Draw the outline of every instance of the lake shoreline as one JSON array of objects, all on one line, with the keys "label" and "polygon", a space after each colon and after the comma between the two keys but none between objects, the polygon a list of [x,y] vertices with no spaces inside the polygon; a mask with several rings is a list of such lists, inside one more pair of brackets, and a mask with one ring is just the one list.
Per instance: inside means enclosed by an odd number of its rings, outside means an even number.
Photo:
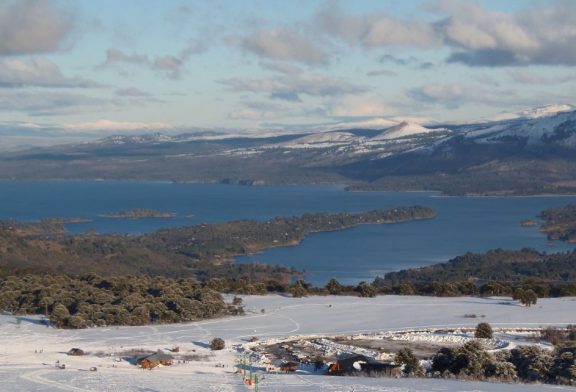
[{"label": "lake shoreline", "polygon": [[191,181],[171,180],[149,179],[123,179],[103,178],[93,179],[87,178],[83,179],[71,178],[28,179],[18,179],[0,178],[0,183],[30,182],[31,183],[53,182],[94,183],[137,183],[165,184],[184,185],[213,185],[232,186],[252,188],[278,187],[282,186],[291,187],[328,187],[333,186],[341,189],[346,192],[355,193],[423,193],[438,194],[431,197],[462,198],[477,198],[481,197],[490,198],[518,198],[541,197],[576,197],[576,193],[551,193],[505,194],[494,194],[490,192],[451,194],[446,194],[443,190],[415,189],[347,189],[354,184],[335,182],[286,183],[282,182],[277,183],[271,182],[252,184],[231,183],[220,181]]}]

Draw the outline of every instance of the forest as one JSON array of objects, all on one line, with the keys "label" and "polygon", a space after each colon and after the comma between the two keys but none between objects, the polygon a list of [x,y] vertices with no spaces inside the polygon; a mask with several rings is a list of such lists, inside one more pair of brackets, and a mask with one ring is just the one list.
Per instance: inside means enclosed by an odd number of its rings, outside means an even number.
[{"label": "forest", "polygon": [[112,325],[143,325],[151,323],[163,323],[191,321],[242,312],[242,308],[231,304],[227,306],[219,293],[201,284],[193,278],[181,279],[142,276],[102,277],[95,274],[89,274],[75,277],[63,275],[36,275],[12,276],[0,280],[0,309],[16,314],[42,314],[48,317],[51,325],[62,328],[81,328]]}]

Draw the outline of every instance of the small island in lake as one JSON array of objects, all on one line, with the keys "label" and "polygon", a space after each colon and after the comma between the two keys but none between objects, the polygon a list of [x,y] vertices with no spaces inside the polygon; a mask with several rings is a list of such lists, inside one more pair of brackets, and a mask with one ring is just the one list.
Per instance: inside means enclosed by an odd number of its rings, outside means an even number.
[{"label": "small island in lake", "polygon": [[525,219],[520,222],[520,225],[523,227],[534,227],[538,225],[538,223],[534,220],[529,219]]},{"label": "small island in lake", "polygon": [[41,223],[44,223],[58,225],[77,223],[91,223],[93,219],[82,217],[52,217],[48,218],[41,219]]},{"label": "small island in lake", "polygon": [[106,214],[100,216],[107,218],[130,219],[155,218],[172,218],[176,216],[176,214],[172,212],[157,211],[149,209],[143,208],[139,208],[131,210],[114,212]]}]

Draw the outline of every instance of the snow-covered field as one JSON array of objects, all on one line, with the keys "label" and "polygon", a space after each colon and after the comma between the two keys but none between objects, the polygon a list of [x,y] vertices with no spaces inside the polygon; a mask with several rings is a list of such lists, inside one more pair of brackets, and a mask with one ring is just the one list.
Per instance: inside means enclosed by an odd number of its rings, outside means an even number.
[{"label": "snow-covered field", "polygon": [[[497,298],[437,298],[388,296],[372,298],[336,297],[315,297],[296,299],[277,296],[249,296],[244,298],[247,312],[246,316],[183,324],[73,330],[59,330],[40,325],[35,318],[24,319],[18,324],[13,316],[0,316],[0,391],[14,392],[25,391],[244,391],[248,390],[239,375],[235,374],[236,351],[229,349],[217,352],[211,357],[147,371],[138,368],[124,360],[117,362],[123,351],[142,348],[152,350],[165,349],[179,345],[181,354],[211,355],[206,345],[212,337],[222,337],[229,346],[245,342],[248,337],[257,336],[262,339],[304,335],[351,334],[445,327],[473,327],[480,321],[485,321],[496,327],[533,327],[576,323],[576,298],[540,299],[537,306],[530,308],[522,307],[507,299]],[[576,390],[574,388],[537,385],[514,385],[435,380],[335,377],[300,374],[293,375],[266,375],[259,387],[261,391],[384,391],[407,392],[442,391],[492,391],[515,392]],[[91,354],[83,357],[71,357],[64,354],[72,347],[79,347]],[[67,366],[64,370],[55,368],[56,361]],[[465,318],[465,314],[478,314],[478,319]],[[88,371],[92,367],[98,367],[96,372]]]}]

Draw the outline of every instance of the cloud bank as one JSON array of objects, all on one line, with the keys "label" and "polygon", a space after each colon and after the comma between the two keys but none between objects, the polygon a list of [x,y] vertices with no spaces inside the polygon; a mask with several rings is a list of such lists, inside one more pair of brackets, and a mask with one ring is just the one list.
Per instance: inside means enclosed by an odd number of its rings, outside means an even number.
[{"label": "cloud bank", "polygon": [[[491,10],[482,1],[438,0],[427,7],[430,18],[401,19],[383,12],[363,15],[354,15],[344,12],[334,1],[320,9],[305,28],[299,27],[266,28],[251,33],[240,41],[243,49],[263,58],[300,62],[311,65],[326,64],[330,59],[326,47],[339,42],[349,47],[367,50],[408,48],[413,49],[445,49],[448,53],[445,60],[449,63],[458,63],[470,66],[486,66],[490,67],[534,65],[576,65],[576,1],[560,0],[550,2],[543,6],[533,6],[514,12],[502,12]],[[393,62],[398,59],[388,54],[383,58]]]}]

